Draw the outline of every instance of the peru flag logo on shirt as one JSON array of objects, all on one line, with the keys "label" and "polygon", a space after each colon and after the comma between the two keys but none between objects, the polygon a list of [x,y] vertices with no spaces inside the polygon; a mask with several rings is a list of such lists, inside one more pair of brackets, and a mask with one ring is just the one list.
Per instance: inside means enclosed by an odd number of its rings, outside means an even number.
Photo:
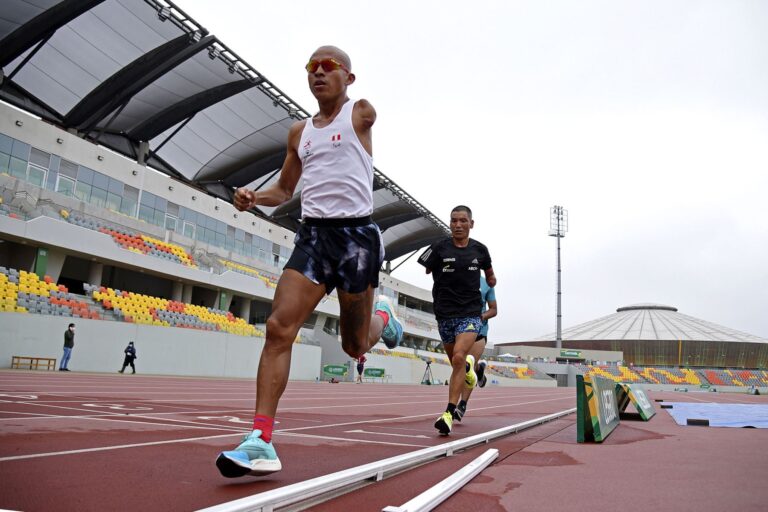
[{"label": "peru flag logo on shirt", "polygon": [[332,139],[331,137],[333,147],[339,147],[341,144],[341,134],[340,133],[332,135]]}]

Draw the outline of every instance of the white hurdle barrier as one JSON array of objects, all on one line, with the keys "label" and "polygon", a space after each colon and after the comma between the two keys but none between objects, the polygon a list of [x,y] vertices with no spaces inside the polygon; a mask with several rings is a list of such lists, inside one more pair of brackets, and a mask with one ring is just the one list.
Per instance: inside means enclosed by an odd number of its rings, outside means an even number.
[{"label": "white hurdle barrier", "polygon": [[489,449],[480,456],[458,471],[426,491],[410,500],[406,503],[400,506],[386,506],[381,512],[429,512],[460,489],[473,478],[489,465],[498,457],[499,453],[497,449]]},{"label": "white hurdle barrier", "polygon": [[480,444],[545,423],[576,412],[576,408],[571,408],[562,411],[447,443],[434,446],[307,480],[229,502],[202,509],[198,512],[269,512],[350,486],[365,480],[382,481],[387,474],[392,474],[442,456],[451,456],[454,452]]}]

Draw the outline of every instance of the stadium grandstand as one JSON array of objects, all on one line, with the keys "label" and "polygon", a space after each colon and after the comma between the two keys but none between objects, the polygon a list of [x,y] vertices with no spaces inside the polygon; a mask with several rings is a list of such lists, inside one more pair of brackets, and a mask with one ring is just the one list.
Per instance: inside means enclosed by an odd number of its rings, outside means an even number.
[{"label": "stadium grandstand", "polygon": [[[311,115],[224,43],[171,2],[155,0],[111,0],[76,2],[13,2],[6,6],[0,30],[0,273],[1,368],[11,366],[13,356],[59,357],[61,333],[72,318],[79,326],[75,358],[82,370],[103,371],[129,338],[141,347],[143,372],[252,377],[277,281],[293,246],[294,232],[300,221],[300,187],[286,204],[237,212],[231,203],[236,187],[262,188],[277,180],[290,125]],[[564,331],[564,346],[586,355],[505,357],[506,343],[487,350],[491,382],[503,385],[567,385],[561,376],[540,364],[559,359],[578,365],[597,361],[631,361],[632,368],[609,367],[605,372],[632,382],[749,382],[763,382],[764,374],[742,375],[737,372],[766,367],[767,341],[685,316],[666,306],[642,305],[623,308],[613,315]],[[435,384],[444,381],[450,370],[439,342],[430,292],[392,276],[392,263],[449,234],[446,225],[381,171],[374,169],[374,219],[382,230],[386,255],[378,292],[392,298],[405,329],[403,344],[395,353],[375,348],[368,364],[383,367],[391,382],[421,382],[426,361],[432,363]],[[298,335],[292,379],[322,379],[325,365],[351,362],[338,344],[338,302],[333,294],[316,308]],[[535,347],[553,347],[551,336],[523,343]],[[683,368],[696,366],[695,376]]]},{"label": "stadium grandstand", "polygon": [[[279,208],[256,208],[245,214],[230,205],[236,187],[260,188],[274,182],[283,160],[290,125],[310,115],[249,64],[172,3],[138,0],[111,0],[100,2],[13,2],[5,12],[0,35],[0,274],[1,300],[4,327],[19,323],[24,315],[38,315],[38,330],[57,316],[238,335],[261,338],[280,271],[292,249],[293,234],[300,220],[300,188],[293,199]],[[447,235],[448,227],[377,168],[374,175],[375,220],[383,232],[386,263],[379,292],[394,298],[405,326],[404,346],[433,348],[438,345],[430,293],[389,276],[390,262]],[[332,296],[308,319],[298,341],[317,345],[317,336],[338,339],[338,301]],[[11,355],[5,345],[3,365],[8,366]],[[44,327],[37,338],[55,336]],[[35,339],[34,330],[23,337]]]},{"label": "stadium grandstand", "polygon": [[[58,356],[62,327],[72,318],[79,324],[77,356],[83,370],[104,370],[108,344],[119,353],[126,339],[135,339],[143,349],[143,372],[253,376],[257,359],[252,348],[263,343],[264,326],[280,272],[292,250],[294,233],[300,221],[300,186],[292,200],[277,208],[260,207],[238,213],[231,203],[236,187],[261,188],[274,182],[284,158],[289,126],[311,115],[236,53],[171,2],[148,0],[108,0],[88,2],[14,2],[5,7],[0,33],[0,318],[4,326],[0,366],[9,367],[13,356]],[[405,331],[403,346],[419,361],[416,370],[393,371],[393,380],[410,380],[424,369],[418,351],[443,359],[429,292],[391,276],[391,262],[449,234],[445,224],[378,169],[374,169],[374,219],[382,231],[386,256],[379,291],[394,300]],[[297,340],[307,362],[291,376],[315,380],[322,365],[347,359],[338,346],[338,302],[333,294],[307,320]],[[221,358],[220,369],[207,368],[211,356]],[[244,344],[237,338],[255,338],[255,344]],[[201,355],[189,353],[189,340]],[[177,354],[187,353],[181,365]]]}]

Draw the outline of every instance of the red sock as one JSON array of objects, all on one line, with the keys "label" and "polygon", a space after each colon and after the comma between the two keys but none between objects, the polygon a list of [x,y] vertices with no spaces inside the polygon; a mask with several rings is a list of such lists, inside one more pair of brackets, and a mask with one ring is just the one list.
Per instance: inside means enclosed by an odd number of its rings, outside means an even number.
[{"label": "red sock", "polygon": [[385,327],[386,326],[389,320],[389,314],[382,310],[376,310],[374,315],[377,315],[383,319],[384,323]]},{"label": "red sock", "polygon": [[268,416],[262,415],[254,415],[253,429],[262,431],[260,437],[267,443],[271,442],[272,435],[273,431],[274,419]]}]

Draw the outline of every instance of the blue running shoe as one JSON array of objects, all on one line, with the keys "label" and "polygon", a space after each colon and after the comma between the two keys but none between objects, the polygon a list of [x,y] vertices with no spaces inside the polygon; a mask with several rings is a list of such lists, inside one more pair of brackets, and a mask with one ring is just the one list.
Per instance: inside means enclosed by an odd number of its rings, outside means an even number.
[{"label": "blue running shoe", "polygon": [[386,296],[380,295],[375,305],[375,310],[384,312],[388,315],[389,319],[382,332],[381,336],[387,348],[392,349],[396,348],[402,339],[403,333],[402,325],[395,315],[394,310],[390,301]]},{"label": "blue running shoe", "polygon": [[260,438],[261,430],[255,430],[250,434],[245,436],[242,442],[234,450],[221,452],[216,461],[216,465],[223,476],[229,478],[234,478],[247,475],[260,476],[276,472],[282,469],[281,463],[271,442],[267,443]]}]

